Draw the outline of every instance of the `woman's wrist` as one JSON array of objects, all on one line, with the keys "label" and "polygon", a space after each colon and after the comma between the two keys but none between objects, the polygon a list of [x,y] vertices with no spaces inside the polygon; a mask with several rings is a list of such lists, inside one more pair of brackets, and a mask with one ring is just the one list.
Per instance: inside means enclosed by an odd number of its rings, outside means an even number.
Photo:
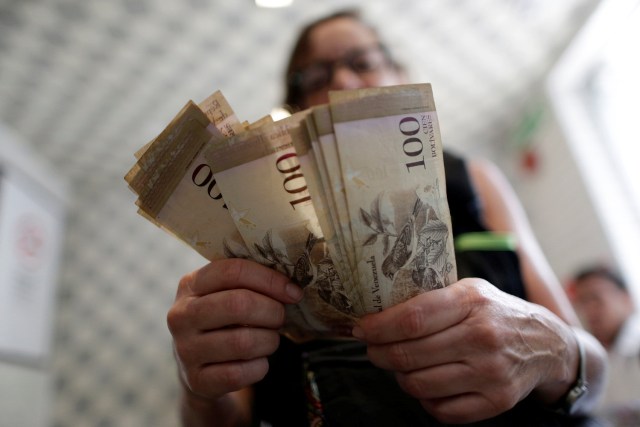
[{"label": "woman's wrist", "polygon": [[575,382],[577,377],[580,363],[579,339],[572,327],[557,319],[557,322],[546,323],[550,330],[548,341],[549,360],[545,363],[541,373],[540,381],[534,392],[538,400],[547,405],[554,406],[564,398]]},{"label": "woman's wrist", "polygon": [[[566,334],[564,350],[558,350],[559,365],[554,369],[548,371],[548,379],[540,384],[534,391],[539,400],[558,412],[569,414],[569,413],[584,412],[593,404],[588,402],[595,400],[594,393],[590,393],[591,389],[595,391],[600,387],[596,383],[592,388],[588,377],[593,377],[593,370],[601,370],[602,366],[590,366],[590,362],[599,361],[589,354],[591,342],[584,342],[584,330],[566,325]],[[603,375],[598,375],[599,379]]]},{"label": "woman's wrist", "polygon": [[554,406],[554,409],[558,412],[566,414],[572,414],[579,405],[579,401],[584,398],[588,391],[586,359],[586,353],[584,344],[574,328],[571,328],[572,330],[578,351],[578,364],[574,379],[566,393],[558,400]]}]

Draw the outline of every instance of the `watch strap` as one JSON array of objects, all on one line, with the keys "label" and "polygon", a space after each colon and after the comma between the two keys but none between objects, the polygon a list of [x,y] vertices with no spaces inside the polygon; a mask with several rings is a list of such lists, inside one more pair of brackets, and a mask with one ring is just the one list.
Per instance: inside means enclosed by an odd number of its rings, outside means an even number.
[{"label": "watch strap", "polygon": [[577,378],[568,391],[563,397],[556,408],[556,412],[567,414],[571,414],[575,407],[577,401],[588,392],[588,387],[586,373],[586,354],[583,342],[574,331],[574,333],[578,347],[579,360],[578,367]]}]

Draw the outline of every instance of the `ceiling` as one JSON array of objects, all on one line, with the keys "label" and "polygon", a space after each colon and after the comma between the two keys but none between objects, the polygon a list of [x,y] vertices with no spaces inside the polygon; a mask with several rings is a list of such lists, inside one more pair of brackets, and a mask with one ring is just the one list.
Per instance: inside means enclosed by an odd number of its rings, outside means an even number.
[{"label": "ceiling", "polygon": [[0,0],[0,120],[21,135],[74,184],[88,176],[122,177],[133,162],[133,152],[160,132],[188,99],[198,102],[219,88],[242,119],[255,121],[281,102],[281,71],[297,28],[309,20],[340,7],[359,5],[411,73],[412,81],[432,82],[445,145],[475,152],[502,141],[529,103],[539,96],[542,78],[597,2],[593,0],[408,0],[326,1],[296,0],[292,7],[281,9],[259,9],[249,0],[194,0],[172,1],[134,0]]},{"label": "ceiling", "polygon": [[[305,22],[343,6],[361,5],[369,21],[376,25],[400,61],[408,66],[413,82],[432,82],[444,145],[475,154],[500,153],[530,105],[541,100],[544,77],[571,38],[597,4],[597,0],[315,0],[296,0],[290,9],[257,9],[250,0],[0,0],[0,128],[7,126],[57,170],[70,185],[66,231],[55,318],[53,425],[178,425],[175,407],[177,388],[173,358],[165,318],[181,274],[203,265],[202,257],[135,214],[134,197],[122,179],[134,162],[134,151],[156,136],[189,99],[199,102],[218,89],[224,93],[241,120],[255,121],[281,102],[281,71],[297,30]],[[24,394],[31,412],[37,389]],[[11,384],[11,395],[21,396]],[[594,233],[580,233],[585,239]]]}]

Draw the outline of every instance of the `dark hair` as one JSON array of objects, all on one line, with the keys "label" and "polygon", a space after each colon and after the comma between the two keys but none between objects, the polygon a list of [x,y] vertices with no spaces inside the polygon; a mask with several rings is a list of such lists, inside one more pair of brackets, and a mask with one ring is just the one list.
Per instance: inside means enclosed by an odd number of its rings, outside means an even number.
[{"label": "dark hair", "polygon": [[576,273],[574,280],[576,284],[588,278],[594,277],[598,277],[603,278],[610,281],[615,284],[618,288],[626,292],[628,291],[626,284],[621,276],[620,276],[609,268],[605,266],[595,266],[591,267],[588,267],[581,270]]},{"label": "dark hair", "polygon": [[[284,102],[286,108],[293,112],[303,109],[304,100],[305,94],[302,90],[294,81],[291,77],[302,67],[306,65],[310,48],[309,43],[310,34],[314,29],[323,24],[337,19],[344,18],[352,19],[362,24],[373,32],[375,36],[379,39],[378,33],[375,28],[364,21],[360,13],[357,9],[345,9],[323,17],[311,22],[302,28],[291,52],[285,75],[285,86],[286,90]],[[399,70],[403,69],[399,64],[394,61],[382,43],[380,43],[387,53],[388,59],[392,66]]]}]

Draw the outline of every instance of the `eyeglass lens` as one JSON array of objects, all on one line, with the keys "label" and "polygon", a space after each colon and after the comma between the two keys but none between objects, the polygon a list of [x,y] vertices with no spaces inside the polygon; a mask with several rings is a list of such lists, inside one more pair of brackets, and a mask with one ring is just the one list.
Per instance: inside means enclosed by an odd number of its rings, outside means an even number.
[{"label": "eyeglass lens", "polygon": [[303,91],[308,92],[316,91],[327,87],[332,81],[335,69],[339,66],[346,66],[355,73],[361,75],[378,70],[389,62],[382,48],[377,46],[371,48],[354,50],[350,52],[342,58],[334,61],[319,62],[311,65],[301,70],[297,74],[297,83]]}]

